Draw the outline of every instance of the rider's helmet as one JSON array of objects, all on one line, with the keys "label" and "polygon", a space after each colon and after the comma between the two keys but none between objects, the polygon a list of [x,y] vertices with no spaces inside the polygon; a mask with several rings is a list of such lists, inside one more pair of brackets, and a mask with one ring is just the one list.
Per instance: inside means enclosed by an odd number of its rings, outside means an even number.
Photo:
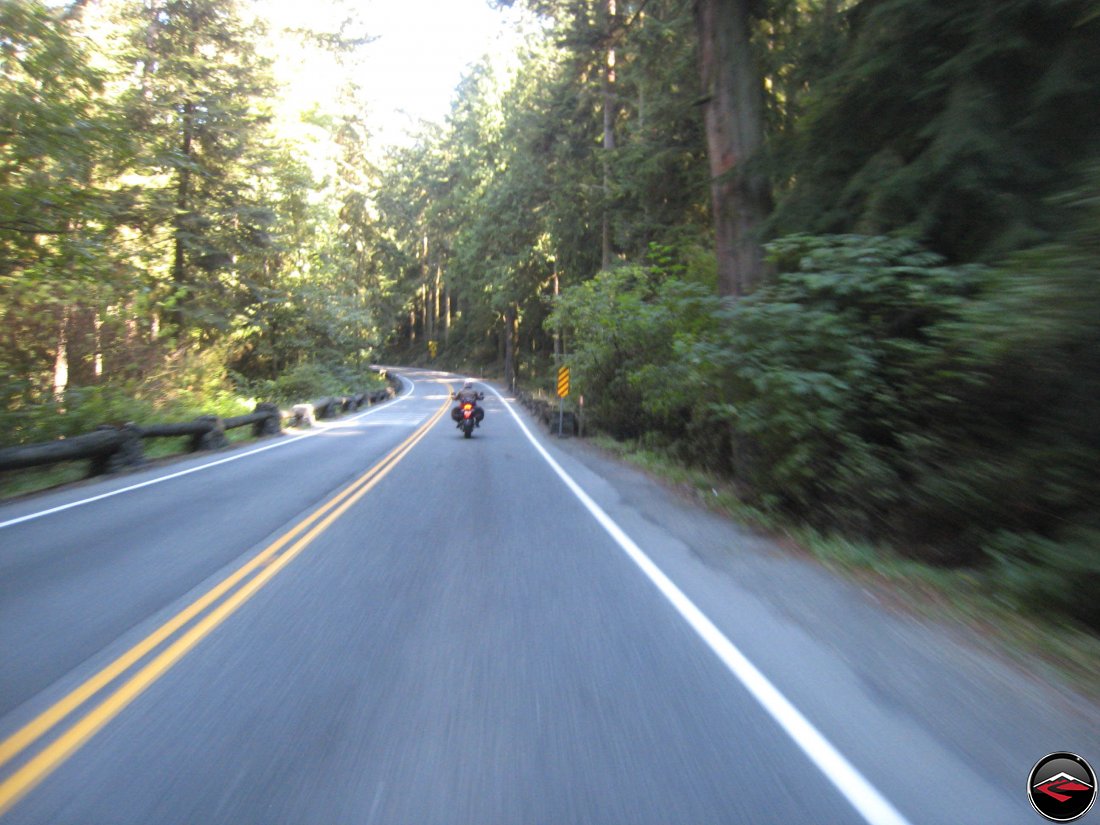
[{"label": "rider's helmet", "polygon": [[468,379],[464,382],[463,389],[472,389],[473,387],[473,381],[469,379]]}]

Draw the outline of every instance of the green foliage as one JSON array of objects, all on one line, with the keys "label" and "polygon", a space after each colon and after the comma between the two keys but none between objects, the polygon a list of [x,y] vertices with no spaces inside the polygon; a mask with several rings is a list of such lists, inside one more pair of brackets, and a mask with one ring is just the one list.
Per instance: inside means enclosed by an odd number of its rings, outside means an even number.
[{"label": "green foliage", "polygon": [[[588,1],[527,5],[544,17],[545,26],[527,43],[515,72],[507,76],[485,63],[472,67],[460,85],[446,126],[426,128],[418,146],[396,153],[385,171],[379,202],[397,254],[387,255],[384,266],[400,300],[391,303],[396,329],[390,345],[398,352],[421,355],[424,339],[440,339],[443,358],[501,362],[512,352],[517,372],[530,375],[553,350],[553,328],[545,324],[552,284],[580,284],[601,267],[601,235],[605,218],[613,251],[624,260],[641,260],[652,242],[675,247],[699,246],[707,225],[702,130],[695,104],[698,85],[691,10],[676,2],[622,3],[616,20],[608,20],[601,4]],[[616,77],[610,98],[599,81],[612,41],[616,52]],[[450,318],[435,316],[441,292],[452,301]],[[605,107],[615,148],[603,144]],[[514,340],[508,325],[515,314]]]},{"label": "green foliage", "polygon": [[176,350],[160,365],[132,389],[134,396],[148,404],[162,416],[167,412],[185,417],[213,414],[228,416],[251,412],[251,406],[234,385],[226,365],[227,345]]},{"label": "green foliage", "polygon": [[317,364],[305,363],[294,367],[278,377],[272,384],[273,399],[281,403],[300,403],[318,398],[328,393],[334,392],[339,381],[333,374]]},{"label": "green foliage", "polygon": [[[572,367],[577,394],[584,394],[593,422],[619,438],[635,438],[647,433],[664,440],[681,439],[692,430],[690,415],[693,404],[691,388],[685,384],[678,350],[713,330],[718,301],[710,287],[683,279],[684,269],[673,264],[669,249],[655,246],[651,256],[654,262],[648,266],[619,266],[565,291],[559,298],[546,326],[565,328],[570,348],[566,360]],[[702,415],[694,423],[703,423]]]},{"label": "green foliage", "polygon": [[385,382],[378,373],[370,371],[363,372],[351,368],[327,367],[317,363],[306,362],[291,368],[273,380],[263,380],[252,384],[252,391],[260,398],[287,405],[312,401],[328,395],[344,395],[377,389],[385,386]]},{"label": "green foliage", "polygon": [[252,405],[240,396],[228,379],[223,352],[209,350],[202,352],[175,352],[164,369],[139,382],[135,381],[106,385],[70,386],[60,398],[31,405],[10,402],[12,392],[19,389],[11,384],[0,385],[10,401],[0,413],[0,439],[5,446],[41,442],[88,433],[103,424],[150,423],[187,420],[201,415],[214,414],[227,417],[252,411]]},{"label": "green foliage", "polygon": [[720,312],[719,335],[684,352],[699,382],[723,387],[718,398],[735,433],[734,466],[739,478],[759,501],[811,519],[867,529],[888,523],[905,497],[905,487],[928,427],[952,401],[954,372],[944,355],[940,327],[958,317],[966,297],[980,284],[979,270],[941,267],[937,258],[906,240],[852,236],[824,237],[793,236],[770,246],[776,281]]},{"label": "green foliage", "polygon": [[[30,407],[20,404],[6,403],[0,414],[0,446],[12,446],[50,441],[58,438],[78,435],[92,431],[100,424],[147,420],[152,411],[149,405],[135,399],[122,388],[83,388],[67,393],[62,403],[52,401]],[[9,398],[19,389],[6,383],[0,390]]]},{"label": "green foliage", "polygon": [[934,0],[865,0],[836,22],[830,46],[833,55],[799,95],[801,115],[776,143],[773,160],[782,195],[772,223],[778,233],[856,231],[873,234],[903,230],[953,260],[989,260],[1054,237],[1062,228],[1065,213],[1046,199],[1077,179],[1100,145],[1100,90],[1093,80],[1100,71],[1100,21],[1088,0],[1035,0],[938,2]]},{"label": "green foliage", "polygon": [[113,217],[113,194],[94,175],[99,161],[115,156],[124,142],[113,129],[112,118],[100,103],[105,73],[89,67],[90,49],[59,17],[59,11],[39,2],[0,1],[0,322],[0,343],[6,372],[24,385],[23,398],[37,398],[50,378],[41,367],[48,358],[44,351],[77,294],[108,302],[129,285],[126,270],[111,266],[110,235],[104,224]]},{"label": "green foliage", "polygon": [[1100,524],[1100,382],[1100,178],[1100,168],[1092,168],[1083,185],[1062,199],[1061,208],[1071,217],[1062,241],[1014,257],[991,288],[970,306],[962,323],[949,334],[968,368],[980,370],[986,379],[961,398],[970,415],[958,419],[956,439],[938,452],[935,473],[929,473],[915,493],[931,512],[937,512],[936,503],[951,496],[970,506],[952,511],[954,523],[977,524],[1010,589],[1031,605],[1039,600],[1100,627],[1095,596],[1100,580],[1097,534]]},{"label": "green foliage", "polygon": [[1006,530],[996,532],[987,542],[986,549],[995,562],[999,585],[1022,607],[1039,612],[1058,610],[1094,628],[1100,628],[1100,602],[1095,598],[1100,586],[1100,527],[1071,525],[1057,533],[1055,538],[1033,533],[1019,533]]},{"label": "green foliage", "polygon": [[1094,187],[1079,191],[1064,208],[1082,213],[1064,243],[1019,256],[1003,269],[944,265],[941,259],[907,239],[855,236],[791,236],[769,246],[775,278],[751,296],[730,305],[676,276],[676,265],[621,267],[564,292],[552,320],[566,325],[577,390],[584,392],[593,421],[618,436],[660,446],[699,465],[730,472],[748,503],[823,528],[884,541],[905,555],[941,565],[993,565],[994,580],[1023,605],[1043,604],[1095,625],[1094,595],[1100,570],[1095,541],[1100,520],[1100,485],[1094,469],[1100,465],[1100,286],[1097,198]]},{"label": "green foliage", "polygon": [[[275,132],[275,90],[260,28],[246,24],[240,0],[108,0],[93,4],[0,0],[0,349],[0,365],[10,378],[0,392],[0,414],[35,420],[59,403],[73,422],[80,398],[139,392],[156,408],[213,412],[237,407],[223,374],[227,363],[247,381],[276,376],[307,358],[356,369],[379,341],[378,321],[385,284],[377,263],[379,245],[371,200],[374,170],[367,163],[369,128],[352,93],[336,112],[308,113],[309,140]],[[329,145],[330,175],[313,177],[319,153],[302,144],[307,141]],[[348,43],[319,36],[316,40],[342,51]],[[210,382],[195,375],[201,358]]]},{"label": "green foliage", "polygon": [[258,33],[244,24],[236,0],[155,0],[139,8],[124,5],[114,44],[119,51],[116,57],[132,78],[116,102],[128,128],[141,133],[142,139],[126,162],[131,179],[140,180],[141,198],[137,216],[145,231],[159,235],[170,258],[161,258],[154,285],[178,340],[212,338],[231,329],[237,309],[249,299],[248,280],[267,281],[259,276],[272,256],[272,234],[277,215],[258,198],[259,179],[273,162],[266,129],[272,84],[268,66],[255,49]]}]

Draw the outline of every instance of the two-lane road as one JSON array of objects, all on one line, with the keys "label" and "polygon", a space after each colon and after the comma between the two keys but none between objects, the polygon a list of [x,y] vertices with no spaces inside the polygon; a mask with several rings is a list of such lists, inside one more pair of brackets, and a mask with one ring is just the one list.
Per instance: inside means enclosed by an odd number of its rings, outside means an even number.
[{"label": "two-lane road", "polygon": [[[845,660],[850,651],[820,644],[742,591],[722,566],[686,550],[663,519],[527,425],[511,404],[486,385],[486,424],[466,441],[445,415],[458,377],[412,370],[400,399],[312,432],[0,507],[0,825],[11,823],[356,823],[852,823],[1035,822],[1021,790],[1030,764],[1019,764],[1019,778],[981,764],[981,741],[967,749],[916,717],[893,695],[868,689]],[[1069,725],[1051,733],[1061,747],[1085,747],[1093,730],[1073,742]],[[915,666],[902,649],[889,668]]]}]

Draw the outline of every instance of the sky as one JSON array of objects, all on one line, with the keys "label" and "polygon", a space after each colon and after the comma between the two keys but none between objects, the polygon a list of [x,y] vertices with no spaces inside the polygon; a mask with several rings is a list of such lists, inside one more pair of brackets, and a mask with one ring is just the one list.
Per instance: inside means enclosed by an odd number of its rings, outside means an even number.
[{"label": "sky", "polygon": [[[367,33],[377,39],[361,48],[355,74],[368,102],[368,117],[382,143],[404,143],[420,119],[441,122],[448,113],[452,96],[466,66],[493,52],[502,60],[513,53],[521,38],[514,25],[518,12],[491,8],[487,0],[255,0],[255,8],[275,26],[337,27],[349,7],[355,9]],[[280,56],[283,72],[293,85],[293,94],[301,101],[330,99],[337,81],[331,68],[316,62],[309,64],[304,54]]]}]

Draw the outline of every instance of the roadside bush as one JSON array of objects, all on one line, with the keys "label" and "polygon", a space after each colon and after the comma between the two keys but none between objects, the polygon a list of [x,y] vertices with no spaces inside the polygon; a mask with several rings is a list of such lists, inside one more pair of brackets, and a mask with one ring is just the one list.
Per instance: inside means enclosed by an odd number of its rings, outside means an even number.
[{"label": "roadside bush", "polygon": [[686,372],[678,362],[677,347],[710,329],[718,303],[707,287],[677,278],[660,264],[626,265],[602,272],[590,280],[563,292],[546,324],[550,329],[560,324],[569,331],[569,361],[576,393],[584,395],[591,423],[618,438],[638,438],[644,434],[665,442],[681,442],[687,433],[694,403]]},{"label": "roadside bush", "polygon": [[853,236],[791,236],[769,246],[776,279],[752,295],[719,311],[716,339],[699,343],[684,353],[701,383],[718,385],[734,435],[733,471],[759,504],[783,509],[809,521],[863,531],[897,529],[896,510],[902,506],[928,438],[936,438],[937,421],[955,404],[959,376],[940,332],[944,324],[958,319],[967,297],[977,290],[986,274],[975,267],[944,267],[939,258],[905,239]]},{"label": "roadside bush", "polygon": [[1100,552],[1100,527],[1093,526],[1074,526],[1055,532],[1054,537],[1004,530],[998,531],[986,542],[986,550],[994,561],[998,584],[1022,607],[1039,612],[1059,611],[1095,628],[1100,629]]},{"label": "roadside bush", "polygon": [[303,363],[281,374],[271,385],[275,401],[282,403],[300,403],[314,399],[335,391],[333,387],[339,383],[337,378],[324,368],[312,363]]},{"label": "roadside bush", "polygon": [[974,445],[967,450],[941,455],[938,474],[928,474],[916,490],[919,500],[964,488],[974,506],[964,516],[986,527],[991,534],[984,538],[986,552],[995,559],[1006,587],[1025,603],[1063,611],[1100,629],[1100,436],[1100,170],[1093,171],[1091,186],[1066,197],[1071,212],[1080,215],[1075,227],[1066,233],[1063,241],[1017,255],[951,333],[953,344],[987,380],[962,400],[970,414],[962,443]]},{"label": "roadside bush", "polygon": [[100,424],[121,424],[129,421],[142,422],[150,420],[155,414],[153,407],[135,396],[132,387],[93,386],[89,387],[70,387],[61,402],[52,399],[44,403],[31,405],[21,403],[9,405],[0,417],[0,447],[44,442],[91,432]]},{"label": "roadside bush", "polygon": [[933,564],[986,566],[1000,589],[1024,606],[1054,610],[1100,628],[1100,473],[1100,207],[1100,171],[1092,191],[1077,193],[1082,227],[1061,242],[1017,256],[1002,267],[949,266],[908,239],[856,236],[790,236],[768,246],[775,277],[755,293],[735,303],[724,303],[667,267],[621,267],[565,292],[555,314],[570,330],[575,381],[585,394],[595,423],[616,436],[655,445],[692,463],[732,474],[744,499],[822,528],[865,536]]},{"label": "roadside bush", "polygon": [[313,400],[328,395],[343,395],[375,389],[385,386],[385,381],[374,371],[361,372],[351,368],[327,368],[314,363],[303,363],[287,371],[263,388],[269,394],[264,398],[283,404],[294,404]]},{"label": "roadside bush", "polygon": [[252,411],[250,405],[234,384],[226,366],[228,349],[225,345],[193,349],[181,348],[167,357],[159,370],[150,373],[146,379],[132,389],[135,397],[158,411],[161,421],[169,414],[173,421],[210,414],[227,417]]},{"label": "roadside bush", "polygon": [[215,348],[200,352],[181,349],[168,357],[162,369],[151,374],[143,381],[124,381],[83,386],[69,385],[62,398],[34,399],[20,382],[10,382],[0,385],[0,398],[5,406],[0,417],[0,442],[3,446],[44,442],[87,433],[104,424],[145,423],[189,420],[200,415],[214,414],[226,417],[252,411],[252,406],[234,387],[221,360],[223,353]]}]

